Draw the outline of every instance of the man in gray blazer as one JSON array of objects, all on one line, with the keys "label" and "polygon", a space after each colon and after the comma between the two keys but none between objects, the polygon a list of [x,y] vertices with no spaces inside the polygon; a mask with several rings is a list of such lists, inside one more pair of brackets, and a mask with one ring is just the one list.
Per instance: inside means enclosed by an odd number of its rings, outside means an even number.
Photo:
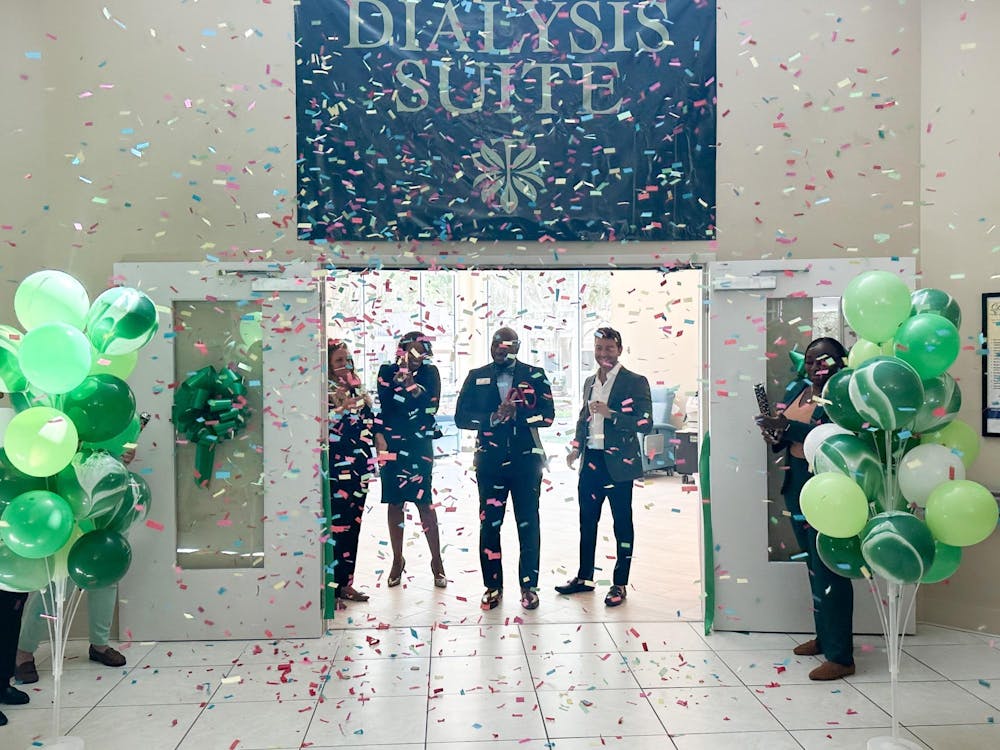
[{"label": "man in gray blazer", "polygon": [[633,481],[642,475],[641,448],[637,433],[648,434],[652,429],[650,388],[646,378],[623,367],[618,361],[623,350],[620,332],[608,327],[601,327],[595,333],[594,355],[599,367],[597,372],[586,379],[583,389],[584,402],[577,422],[573,447],[566,460],[570,469],[582,452],[582,462],[578,484],[578,497],[580,513],[580,556],[578,574],[568,582],[554,588],[562,595],[594,590],[593,583],[598,526],[604,500],[608,499],[612,514],[617,548],[617,557],[612,584],[604,603],[612,608],[625,602],[634,540],[634,532],[631,506]]}]

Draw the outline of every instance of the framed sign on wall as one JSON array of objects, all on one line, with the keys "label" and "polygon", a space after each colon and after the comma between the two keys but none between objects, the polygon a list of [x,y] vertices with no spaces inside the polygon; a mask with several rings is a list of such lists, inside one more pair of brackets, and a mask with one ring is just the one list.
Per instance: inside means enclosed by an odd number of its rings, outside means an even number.
[{"label": "framed sign on wall", "polygon": [[983,378],[983,405],[982,432],[983,436],[1000,436],[1000,291],[982,294],[982,320],[984,339]]}]

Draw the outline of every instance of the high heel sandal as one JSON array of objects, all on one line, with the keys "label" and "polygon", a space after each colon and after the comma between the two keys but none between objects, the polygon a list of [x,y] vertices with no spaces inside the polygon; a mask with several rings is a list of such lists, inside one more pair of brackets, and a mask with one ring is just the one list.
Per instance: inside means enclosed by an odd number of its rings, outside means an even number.
[{"label": "high heel sandal", "polygon": [[[395,587],[400,585],[402,576],[405,572],[405,558],[400,558],[400,566],[399,573],[395,576],[392,575],[392,570],[387,578],[387,587]],[[395,560],[391,569],[395,569]]]},{"label": "high heel sandal", "polygon": [[435,571],[432,565],[432,572],[434,579],[434,586],[438,588],[447,588],[448,580],[443,568],[439,571]]},{"label": "high heel sandal", "polygon": [[369,595],[358,591],[351,585],[346,585],[337,589],[337,597],[341,599],[356,602],[365,602],[369,600]]}]

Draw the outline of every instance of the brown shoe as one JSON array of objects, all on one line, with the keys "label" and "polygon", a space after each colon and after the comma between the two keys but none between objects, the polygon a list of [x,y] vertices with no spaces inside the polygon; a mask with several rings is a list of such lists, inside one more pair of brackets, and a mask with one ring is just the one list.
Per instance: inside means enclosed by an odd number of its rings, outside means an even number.
[{"label": "brown shoe", "polygon": [[89,649],[89,659],[109,667],[123,667],[126,663],[126,658],[119,652],[110,646],[106,647],[104,651],[98,651],[92,644]]},{"label": "brown shoe", "polygon": [[817,639],[811,639],[796,646],[793,650],[793,654],[800,656],[815,656],[821,654]]},{"label": "brown shoe", "polygon": [[843,665],[835,662],[827,661],[809,673],[809,679],[816,681],[827,681],[839,679],[855,674],[856,669],[854,665]]},{"label": "brown shoe", "polygon": [[30,660],[15,666],[15,679],[22,684],[33,684],[39,682],[39,677],[34,660]]}]

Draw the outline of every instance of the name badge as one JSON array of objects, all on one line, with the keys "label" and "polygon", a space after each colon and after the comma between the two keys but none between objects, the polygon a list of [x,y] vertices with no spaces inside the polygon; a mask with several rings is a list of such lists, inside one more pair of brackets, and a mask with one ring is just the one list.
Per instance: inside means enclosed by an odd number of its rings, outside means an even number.
[{"label": "name badge", "polygon": [[487,377],[483,378],[477,378],[476,381],[476,385],[489,385],[491,382],[491,378]]}]

